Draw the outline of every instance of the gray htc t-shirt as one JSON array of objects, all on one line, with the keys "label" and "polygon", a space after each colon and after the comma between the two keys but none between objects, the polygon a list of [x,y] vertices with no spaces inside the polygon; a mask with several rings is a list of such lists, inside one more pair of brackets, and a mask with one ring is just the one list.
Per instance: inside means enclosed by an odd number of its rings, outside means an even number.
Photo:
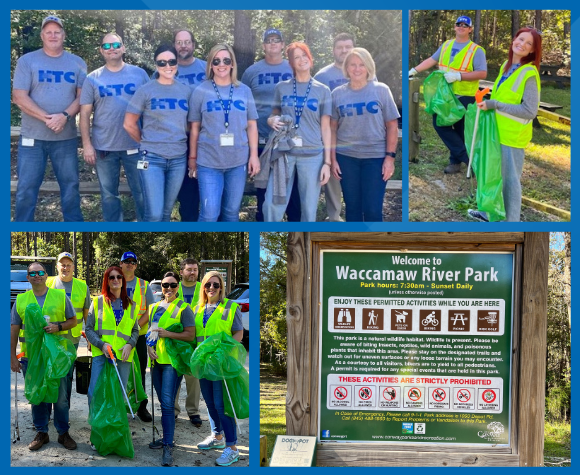
[{"label": "gray htc t-shirt", "polygon": [[185,155],[187,151],[188,111],[189,111],[192,89],[176,81],[169,85],[160,84],[158,80],[152,80],[139,88],[131,98],[126,112],[142,116],[142,133],[140,149],[167,159],[178,158]]},{"label": "gray htc t-shirt", "polygon": [[80,105],[93,105],[93,116],[92,143],[95,149],[103,151],[119,151],[137,149],[139,144],[132,139],[123,128],[123,122],[128,103],[138,88],[149,82],[149,77],[143,69],[126,63],[121,70],[116,72],[111,71],[104,66],[90,73],[83,85],[80,100]]},{"label": "gray htc t-shirt", "polygon": [[[487,66],[485,53],[482,48],[477,48],[473,60],[473,71],[487,71]],[[452,62],[457,53],[461,51],[469,42],[459,42],[455,40],[451,46],[451,51],[450,62]],[[441,45],[431,58],[438,62],[440,57],[441,51],[443,45]]]},{"label": "gray htc t-shirt", "polygon": [[388,85],[370,80],[366,86],[358,90],[353,90],[348,83],[338,87],[332,93],[332,119],[338,121],[337,138],[337,152],[352,157],[361,159],[385,157],[386,148],[386,132],[385,123],[400,117]]},{"label": "gray htc t-shirt", "polygon": [[[201,84],[206,79],[206,61],[196,58],[192,64],[186,66],[178,65],[177,75],[174,77],[178,82],[190,86],[192,90]],[[156,70],[151,77],[153,79],[157,79],[159,76]]]},{"label": "gray htc t-shirt", "polygon": [[[77,93],[77,88],[81,88],[86,77],[87,67],[84,61],[79,57],[65,51],[58,57],[48,56],[42,49],[24,55],[18,59],[13,80],[13,89],[28,91],[30,97],[35,103],[49,114],[61,113],[75,100]],[[48,128],[43,121],[22,112],[21,129],[21,137],[50,141],[58,141],[71,139],[77,137],[76,123],[72,120],[67,122],[62,132],[57,134]]]},{"label": "gray htc t-shirt", "polygon": [[[136,284],[137,284],[137,277],[135,277],[130,281],[126,283],[127,294],[129,298],[133,300],[133,296]],[[154,303],[154,297],[151,288],[148,284],[145,294],[145,298],[146,300],[145,304],[147,308]]]},{"label": "gray htc t-shirt", "polygon": [[342,85],[347,83],[348,79],[344,75],[341,68],[338,67],[333,63],[326,66],[316,73],[314,77],[315,79],[329,87],[331,91]]},{"label": "gray htc t-shirt", "polygon": [[251,89],[255,101],[258,114],[258,125],[259,137],[267,139],[272,129],[267,125],[267,120],[271,113],[274,100],[275,87],[278,83],[292,78],[292,70],[287,60],[283,60],[280,64],[269,64],[263,59],[248,68],[243,75],[241,81]]},{"label": "gray htc t-shirt", "polygon": [[[208,168],[221,169],[232,168],[247,164],[249,157],[249,145],[247,131],[248,120],[257,120],[258,116],[251,91],[244,83],[233,87],[232,103],[229,113],[229,126],[227,132],[234,135],[234,146],[220,146],[220,134],[226,133],[224,110],[211,82],[207,80],[195,89],[189,114],[189,122],[201,122],[197,154],[197,164]],[[218,86],[218,90],[224,105],[228,107],[229,102],[230,86]]]},{"label": "gray htc t-shirt", "polygon": [[[296,86],[297,96],[296,102],[299,107],[306,101],[300,120],[300,126],[295,133],[302,138],[303,147],[295,147],[290,151],[291,155],[302,156],[311,156],[320,154],[323,150],[321,127],[321,122],[322,116],[326,115],[331,116],[332,112],[332,105],[330,89],[318,81],[313,78],[311,88],[307,98],[305,96],[308,86],[308,82],[297,82]],[[294,118],[296,124],[296,117],[294,103],[293,80],[292,79],[279,83],[276,87],[275,94],[274,107],[281,111],[281,114],[290,116]]]}]

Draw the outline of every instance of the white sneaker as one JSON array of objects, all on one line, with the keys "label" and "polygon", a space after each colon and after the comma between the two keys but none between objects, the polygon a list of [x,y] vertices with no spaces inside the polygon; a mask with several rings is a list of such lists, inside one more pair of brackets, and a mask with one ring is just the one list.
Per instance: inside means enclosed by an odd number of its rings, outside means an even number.
[{"label": "white sneaker", "polygon": [[213,433],[207,437],[201,442],[197,446],[198,448],[203,450],[216,449],[222,449],[226,447],[225,442],[225,436],[220,440],[217,439]]},{"label": "white sneaker", "polygon": [[215,461],[216,465],[223,466],[228,466],[236,462],[238,462],[239,458],[239,450],[234,451],[230,447],[226,447],[223,452],[221,456]]}]

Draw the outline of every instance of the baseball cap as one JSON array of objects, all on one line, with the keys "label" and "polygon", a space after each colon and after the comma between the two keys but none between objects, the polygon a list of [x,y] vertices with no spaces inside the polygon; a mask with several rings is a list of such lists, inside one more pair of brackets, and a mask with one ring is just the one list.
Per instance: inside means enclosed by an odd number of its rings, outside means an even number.
[{"label": "baseball cap", "polygon": [[137,260],[137,258],[136,254],[130,251],[127,251],[122,255],[121,262],[131,258]]},{"label": "baseball cap", "polygon": [[470,17],[465,16],[461,16],[456,20],[455,24],[464,23],[468,25],[469,27],[473,27],[473,23]]},{"label": "baseball cap", "polygon": [[74,259],[72,255],[68,252],[63,252],[59,254],[57,258],[57,262],[60,262],[63,258],[67,258],[74,262]]},{"label": "baseball cap", "polygon": [[269,36],[274,35],[278,36],[283,42],[283,37],[281,32],[277,29],[273,28],[270,28],[266,30],[263,35],[263,43]]},{"label": "baseball cap", "polygon": [[57,24],[62,28],[64,28],[63,24],[61,19],[56,16],[52,15],[45,17],[42,22],[41,28],[42,30],[47,23],[53,22]]}]

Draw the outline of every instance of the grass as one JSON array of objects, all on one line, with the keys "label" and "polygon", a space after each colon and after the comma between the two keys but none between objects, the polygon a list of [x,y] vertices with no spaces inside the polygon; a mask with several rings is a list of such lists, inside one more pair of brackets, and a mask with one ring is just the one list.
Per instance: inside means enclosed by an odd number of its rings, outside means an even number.
[{"label": "grass", "polygon": [[544,463],[548,466],[571,466],[571,423],[553,422],[545,422],[544,445]]},{"label": "grass", "polygon": [[277,435],[282,435],[286,434],[286,420],[285,416],[286,398],[286,378],[274,374],[269,364],[260,363],[260,435],[267,435],[268,461],[271,457]]}]

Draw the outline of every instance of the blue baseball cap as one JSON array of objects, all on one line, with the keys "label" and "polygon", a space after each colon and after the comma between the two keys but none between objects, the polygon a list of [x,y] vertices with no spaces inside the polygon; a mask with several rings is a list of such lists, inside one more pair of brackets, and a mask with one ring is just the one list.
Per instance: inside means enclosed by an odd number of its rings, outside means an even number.
[{"label": "blue baseball cap", "polygon": [[468,27],[473,27],[473,23],[470,17],[465,16],[461,16],[456,20],[455,24],[464,23],[468,25]]},{"label": "blue baseball cap", "polygon": [[130,251],[127,251],[122,255],[121,262],[132,258],[133,259],[138,260],[136,254]]},{"label": "blue baseball cap", "polygon": [[284,42],[282,33],[277,29],[273,28],[270,28],[266,30],[263,35],[263,42],[265,42],[265,41],[269,36],[274,35],[278,36]]}]

